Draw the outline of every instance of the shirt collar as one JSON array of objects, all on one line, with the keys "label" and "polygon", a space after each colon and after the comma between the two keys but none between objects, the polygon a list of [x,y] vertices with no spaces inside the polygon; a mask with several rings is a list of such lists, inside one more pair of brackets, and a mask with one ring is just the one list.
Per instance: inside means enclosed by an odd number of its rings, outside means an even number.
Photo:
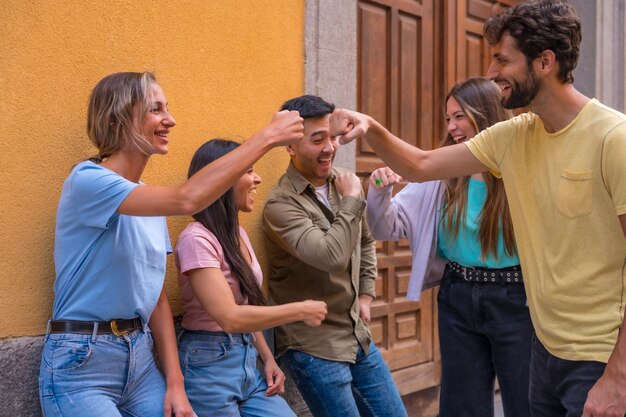
[{"label": "shirt collar", "polygon": [[[301,194],[305,191],[307,187],[311,187],[314,192],[315,186],[308,181],[295,167],[291,161],[290,162],[286,174],[289,180],[293,185],[297,193]],[[331,174],[327,181],[328,183],[332,183],[335,179],[337,174],[335,169],[333,166]]]}]

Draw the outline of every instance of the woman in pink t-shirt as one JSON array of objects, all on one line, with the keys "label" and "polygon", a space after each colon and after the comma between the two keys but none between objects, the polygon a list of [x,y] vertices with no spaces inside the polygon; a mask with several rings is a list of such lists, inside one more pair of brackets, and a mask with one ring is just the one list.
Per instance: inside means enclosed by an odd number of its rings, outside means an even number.
[{"label": "woman in pink t-shirt", "polygon": [[[284,391],[284,375],[276,363],[261,330],[303,319],[310,326],[319,326],[326,315],[327,309],[325,302],[309,300],[277,306],[267,306],[261,289],[262,272],[245,230],[239,226],[238,213],[252,211],[254,200],[253,196],[261,180],[251,167],[221,198],[204,210],[194,215],[195,222],[189,224],[179,237],[175,252],[184,307],[182,326],[184,330],[179,340],[179,355],[188,397],[197,416],[295,416],[281,396]],[[208,164],[236,148],[239,144],[229,140],[213,139],[204,144],[196,152],[189,167],[189,177]],[[258,355],[264,364],[264,378],[256,367]]]}]

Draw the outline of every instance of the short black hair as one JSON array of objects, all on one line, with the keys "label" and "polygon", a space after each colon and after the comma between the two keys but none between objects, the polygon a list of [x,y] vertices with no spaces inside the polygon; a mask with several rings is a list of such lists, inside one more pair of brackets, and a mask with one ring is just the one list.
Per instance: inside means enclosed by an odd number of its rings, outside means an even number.
[{"label": "short black hair", "polygon": [[333,112],[335,108],[335,105],[327,102],[318,96],[310,95],[303,95],[286,101],[282,106],[280,110],[298,111],[300,116],[304,119],[311,118],[316,118],[325,116]]}]

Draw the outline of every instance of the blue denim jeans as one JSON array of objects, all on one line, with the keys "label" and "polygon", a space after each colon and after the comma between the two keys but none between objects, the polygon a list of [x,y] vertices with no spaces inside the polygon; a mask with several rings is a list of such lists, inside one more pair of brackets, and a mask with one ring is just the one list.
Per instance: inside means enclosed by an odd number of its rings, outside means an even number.
[{"label": "blue denim jeans", "polygon": [[389,370],[376,346],[371,342],[367,355],[359,345],[355,364],[321,359],[296,350],[288,350],[281,359],[281,363],[290,374],[313,415],[319,417],[407,417],[406,411]]},{"label": "blue denim jeans", "polygon": [[124,337],[109,335],[52,334],[46,335],[40,368],[39,381],[40,400],[44,417],[134,417],[163,416],[163,405],[165,389],[164,378],[156,366],[152,351],[153,343],[151,333],[137,330]]},{"label": "blue denim jeans", "polygon": [[589,391],[595,383],[603,374],[605,367],[604,363],[593,361],[571,361],[558,358],[550,354],[536,337],[533,337],[530,377],[530,391],[531,417],[580,417]]},{"label": "blue denim jeans", "polygon": [[230,334],[222,332],[196,331],[183,331],[179,338],[179,357],[185,380],[185,388],[190,402],[198,417],[231,417],[235,416],[256,417],[274,416],[279,417],[295,417],[285,400],[278,395],[266,396],[267,384],[265,378],[257,369],[258,352],[254,346],[254,336],[250,334]]},{"label": "blue denim jeans", "polygon": [[505,417],[529,417],[528,393],[531,343],[533,331],[523,285],[517,284],[483,283],[468,282],[458,279],[446,268],[438,296],[438,320],[442,368],[440,404],[440,417],[486,417],[494,415],[494,377],[497,376],[500,387]]}]

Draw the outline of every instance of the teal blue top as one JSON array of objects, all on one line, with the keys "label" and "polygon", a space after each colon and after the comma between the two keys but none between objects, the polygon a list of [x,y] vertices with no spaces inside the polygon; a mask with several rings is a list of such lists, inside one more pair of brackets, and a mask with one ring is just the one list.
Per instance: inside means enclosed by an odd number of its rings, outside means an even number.
[{"label": "teal blue top", "polygon": [[438,250],[441,257],[467,267],[480,267],[497,269],[511,267],[520,263],[517,255],[509,256],[505,253],[503,238],[501,232],[498,241],[498,252],[495,258],[491,252],[485,259],[482,258],[480,242],[478,236],[479,224],[478,224],[480,213],[487,197],[487,185],[482,181],[470,178],[468,185],[468,196],[466,217],[460,226],[457,238],[453,239],[444,226],[444,221],[440,222],[438,233]]}]

